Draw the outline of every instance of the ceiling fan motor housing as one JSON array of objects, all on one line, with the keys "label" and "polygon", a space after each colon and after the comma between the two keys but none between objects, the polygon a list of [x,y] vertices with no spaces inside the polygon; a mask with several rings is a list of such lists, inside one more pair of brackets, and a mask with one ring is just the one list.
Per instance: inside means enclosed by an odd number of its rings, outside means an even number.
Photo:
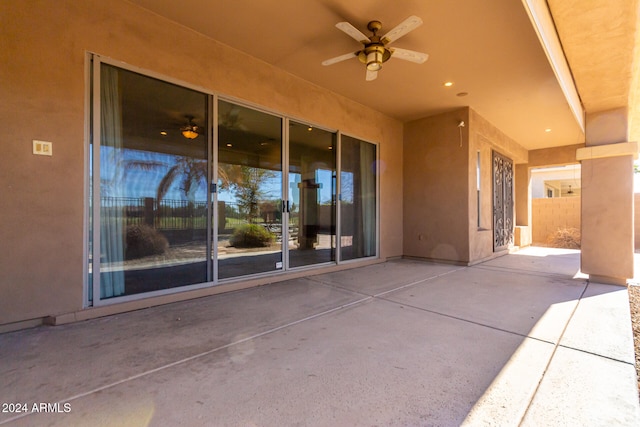
[{"label": "ceiling fan motor housing", "polygon": [[382,64],[388,60],[391,56],[391,51],[385,47],[384,42],[380,40],[380,36],[377,35],[377,31],[381,29],[382,25],[380,21],[375,20],[368,23],[367,28],[374,34],[370,38],[370,42],[364,44],[364,49],[358,53],[358,58],[362,63],[366,64],[367,68],[372,71],[376,71],[380,69]]},{"label": "ceiling fan motor housing", "polygon": [[[391,56],[390,50],[385,48],[383,44],[379,42],[375,42],[366,44],[364,49],[358,52],[358,59],[363,63],[367,65],[367,68],[371,69],[370,66],[372,63],[376,63],[380,65],[388,60]],[[382,67],[378,67],[378,69]]]}]

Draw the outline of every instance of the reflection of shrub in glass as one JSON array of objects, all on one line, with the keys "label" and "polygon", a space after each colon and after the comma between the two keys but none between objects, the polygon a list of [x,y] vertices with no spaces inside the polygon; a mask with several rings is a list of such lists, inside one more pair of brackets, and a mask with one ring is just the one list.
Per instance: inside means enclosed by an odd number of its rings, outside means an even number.
[{"label": "reflection of shrub in glass", "polygon": [[230,241],[231,246],[242,248],[267,247],[274,241],[274,235],[260,225],[252,224],[246,224],[235,229]]},{"label": "reflection of shrub in glass", "polygon": [[147,225],[142,224],[140,225],[131,225],[126,228],[126,240],[125,259],[130,260],[152,255],[160,255],[165,252],[169,245],[168,240],[160,233],[155,229]]}]

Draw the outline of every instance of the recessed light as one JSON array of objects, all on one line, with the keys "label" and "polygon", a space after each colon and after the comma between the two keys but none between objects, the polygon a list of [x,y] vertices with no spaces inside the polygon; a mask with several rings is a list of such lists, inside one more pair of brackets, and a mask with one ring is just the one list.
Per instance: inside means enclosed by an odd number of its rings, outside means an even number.
[{"label": "recessed light", "polygon": [[227,147],[231,147],[234,146],[230,143],[227,143],[226,145]]},{"label": "recessed light", "polygon": [[553,130],[550,128],[549,128],[545,129],[546,134],[547,133],[549,133]]},{"label": "recessed light", "polygon": [[166,131],[162,131],[159,133],[163,136],[167,136],[168,135]]},{"label": "recessed light", "polygon": [[310,125],[307,130],[310,131],[314,130],[313,129]]},{"label": "recessed light", "polygon": [[468,94],[468,92],[459,92],[461,93],[457,93],[456,96],[461,97],[467,96]]},{"label": "recessed light", "polygon": [[454,83],[450,81],[448,81],[444,83],[443,86],[448,87],[454,86],[453,85]]}]

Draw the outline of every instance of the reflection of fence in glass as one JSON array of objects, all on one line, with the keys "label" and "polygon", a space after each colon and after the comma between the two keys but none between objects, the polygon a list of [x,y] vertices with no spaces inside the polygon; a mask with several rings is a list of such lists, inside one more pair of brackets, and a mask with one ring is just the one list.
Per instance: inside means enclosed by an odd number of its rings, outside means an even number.
[{"label": "reflection of fence in glass", "polygon": [[163,199],[159,205],[155,198],[102,197],[101,198],[101,221],[122,220],[127,225],[146,224],[157,229],[170,230],[207,229],[207,202],[194,202],[183,200],[177,200]]},{"label": "reflection of fence in glass", "polygon": [[[126,225],[134,225],[145,224],[161,230],[206,230],[207,222],[207,202],[192,202],[185,200],[162,199],[159,206],[155,198],[111,197],[101,197],[101,221],[121,221]],[[232,229],[240,225],[250,222],[247,214],[238,203],[220,201],[218,204],[220,220],[220,229]],[[272,223],[280,220],[281,215],[276,202],[260,202],[259,216],[253,221],[260,223]]]}]

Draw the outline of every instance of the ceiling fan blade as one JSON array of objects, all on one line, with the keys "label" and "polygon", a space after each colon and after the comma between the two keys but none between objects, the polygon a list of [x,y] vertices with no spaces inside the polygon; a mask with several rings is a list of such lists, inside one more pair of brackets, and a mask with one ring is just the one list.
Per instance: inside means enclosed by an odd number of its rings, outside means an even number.
[{"label": "ceiling fan blade", "polygon": [[376,71],[367,70],[366,75],[366,81],[371,81],[376,79],[377,77],[378,72]]},{"label": "ceiling fan blade", "polygon": [[356,57],[359,51],[355,51],[357,52],[354,52],[342,55],[329,59],[326,60],[322,62],[322,65],[326,66],[330,65]]},{"label": "ceiling fan blade", "polygon": [[423,23],[422,19],[416,16],[411,16],[391,30],[384,36],[380,39],[384,42],[383,43],[387,44],[392,42],[396,40],[405,35],[419,26]]},{"label": "ceiling fan blade", "polygon": [[344,32],[351,37],[357,41],[361,43],[369,43],[370,39],[360,31],[351,24],[347,22],[340,22],[336,24],[336,27]]},{"label": "ceiling fan blade", "polygon": [[392,53],[391,57],[400,59],[420,64],[424,63],[428,59],[429,55],[425,53],[418,52],[411,50],[399,48],[391,48],[389,49]]}]

